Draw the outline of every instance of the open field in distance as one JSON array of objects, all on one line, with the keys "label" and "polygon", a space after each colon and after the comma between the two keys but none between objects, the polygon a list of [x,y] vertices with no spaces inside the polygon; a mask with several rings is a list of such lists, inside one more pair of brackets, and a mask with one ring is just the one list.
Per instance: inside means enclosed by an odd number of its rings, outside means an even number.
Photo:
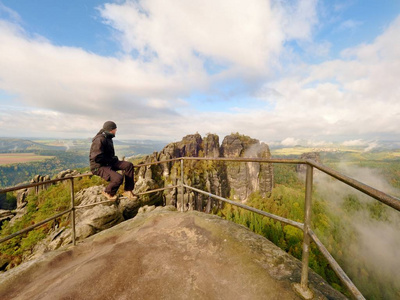
[{"label": "open field in distance", "polygon": [[0,165],[7,165],[21,163],[25,163],[38,161],[42,161],[48,159],[54,158],[54,156],[45,156],[39,155],[32,153],[0,153]]},{"label": "open field in distance", "polygon": [[354,152],[354,153],[358,152],[362,152],[362,149],[347,148],[341,147],[306,147],[299,146],[295,147],[291,147],[277,148],[278,149],[271,148],[271,153],[273,157],[295,155],[299,156],[302,154],[312,152],[330,152],[334,153],[345,152]]},{"label": "open field in distance", "polygon": [[323,157],[334,157],[339,160],[341,158],[346,157],[347,160],[359,160],[360,158],[363,160],[398,160],[400,156],[400,149],[382,149],[371,151],[365,151],[365,149],[361,147],[351,147],[347,146],[335,147],[310,147],[298,146],[296,147],[271,148],[271,154],[273,158],[286,157],[300,157],[303,153],[318,152]]}]

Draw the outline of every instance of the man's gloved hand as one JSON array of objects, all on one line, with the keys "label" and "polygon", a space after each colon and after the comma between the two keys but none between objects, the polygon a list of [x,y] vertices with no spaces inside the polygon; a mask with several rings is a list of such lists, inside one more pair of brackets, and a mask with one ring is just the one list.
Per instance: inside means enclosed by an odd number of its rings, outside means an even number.
[{"label": "man's gloved hand", "polygon": [[119,160],[117,156],[113,156],[112,160],[111,161],[111,165],[112,165],[118,162]]}]

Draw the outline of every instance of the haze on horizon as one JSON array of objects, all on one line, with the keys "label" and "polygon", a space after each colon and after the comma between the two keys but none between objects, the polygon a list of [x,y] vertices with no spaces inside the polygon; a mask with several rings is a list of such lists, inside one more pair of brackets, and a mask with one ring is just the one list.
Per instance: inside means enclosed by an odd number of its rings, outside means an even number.
[{"label": "haze on horizon", "polygon": [[91,138],[106,120],[114,120],[118,125],[120,139],[178,140],[185,135],[198,132],[203,136],[208,133],[215,133],[222,137],[233,132],[239,132],[266,142],[278,141],[288,144],[304,140],[316,143],[334,141],[365,144],[385,140],[400,141],[400,128],[397,123],[400,116],[400,1],[344,0],[325,1],[309,0],[253,0],[249,2],[234,0],[174,0],[62,1],[54,2],[44,1],[0,0],[0,123],[4,137]]}]

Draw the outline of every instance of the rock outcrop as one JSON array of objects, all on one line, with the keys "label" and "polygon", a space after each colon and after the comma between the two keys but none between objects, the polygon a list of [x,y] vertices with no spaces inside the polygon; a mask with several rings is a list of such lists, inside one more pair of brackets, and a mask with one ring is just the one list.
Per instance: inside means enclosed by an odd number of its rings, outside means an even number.
[{"label": "rock outcrop", "polygon": [[[259,191],[264,196],[271,192],[273,187],[273,169],[272,164],[251,162],[249,163],[227,163],[227,180],[231,190],[231,195],[235,200],[246,199],[252,192]],[[251,158],[271,158],[269,147],[264,143],[260,143],[258,140],[236,134],[232,134],[232,135],[225,137],[221,146],[221,156],[228,158],[238,158],[242,157]]]},{"label": "rock outcrop", "polygon": [[[123,216],[124,206],[119,203],[108,202],[100,204],[95,204],[98,203],[103,202],[107,199],[100,193],[105,189],[101,186],[93,186],[76,193],[75,198],[75,204],[78,208],[76,210],[75,217],[76,231],[75,233],[76,241],[80,241],[99,232],[112,227],[120,223],[125,220]],[[72,233],[71,226],[65,227],[59,227],[59,221],[57,218],[52,224],[52,229],[46,238],[42,240],[35,246],[30,254],[25,255],[24,261],[32,260],[50,251],[56,250],[60,247],[72,243]],[[127,200],[123,198],[120,200]]]},{"label": "rock outcrop", "polygon": [[[16,196],[17,200],[17,210],[20,210],[24,208],[27,203],[26,200],[27,195],[32,191],[39,193],[40,191],[48,189],[51,185],[52,184],[42,184],[44,185],[39,185],[34,187],[23,189],[18,191]],[[80,173],[75,170],[71,170],[70,169],[59,172],[53,179],[58,179],[79,175]],[[31,185],[33,183],[40,183],[48,181],[51,179],[49,175],[35,175],[30,181]]]},{"label": "rock outcrop", "polygon": [[[272,164],[264,163],[256,163],[211,161],[197,161],[184,160],[184,183],[192,186],[223,197],[231,197],[239,201],[245,201],[251,193],[258,191],[265,196],[271,192],[273,185],[273,169]],[[270,158],[271,156],[268,145],[246,136],[237,134],[226,136],[220,146],[218,135],[209,134],[203,139],[198,133],[184,137],[182,141],[168,144],[162,151],[153,153],[145,158],[141,163],[148,163],[168,160],[181,157],[232,158]],[[149,187],[158,188],[169,186],[178,186],[181,182],[181,168],[178,162],[166,162],[161,164],[142,167],[137,171],[137,192],[148,190]],[[205,196],[192,193],[184,190],[184,208],[191,210],[204,210],[213,206],[212,200]],[[164,204],[173,205],[181,209],[181,188],[176,188],[155,194],[152,197],[159,197]]]},{"label": "rock outcrop", "polygon": [[[107,199],[101,194],[105,186],[94,186],[81,190],[75,194],[75,206],[77,206],[75,219],[76,229],[75,235],[77,242],[103,230],[107,229],[135,216],[142,205],[162,205],[158,198],[153,196],[144,195],[136,199],[130,199],[121,196],[116,203],[108,202],[104,203]],[[38,243],[29,251],[24,252],[22,260],[27,261],[40,256],[47,252],[57,249],[72,242],[72,233],[71,226],[59,226],[61,218],[52,221],[50,231],[46,237]],[[17,197],[18,206],[16,210],[0,210],[0,225],[5,221],[9,221],[11,226],[12,225],[27,214],[27,197],[29,193],[37,193],[43,189],[50,186],[46,184],[39,188],[35,187],[22,190],[18,192]],[[55,176],[55,180],[72,176],[79,175],[78,171],[70,170],[66,170],[61,172]],[[13,267],[13,263],[9,265],[11,259],[6,259],[0,262],[0,270],[8,270]],[[35,183],[48,181],[50,177],[37,175],[30,182]],[[145,189],[154,188],[150,181],[146,181]],[[144,191],[143,187],[138,191]],[[71,216],[67,215],[69,220]]]},{"label": "rock outcrop", "polygon": [[[321,163],[320,155],[319,152],[306,152],[308,153],[303,153],[300,157],[300,159],[309,160],[313,160],[318,163]],[[307,166],[304,164],[299,164],[297,165],[296,166],[296,171],[301,174],[305,174]]]},{"label": "rock outcrop", "polygon": [[[174,207],[159,207],[150,212],[139,214],[134,218],[88,238],[74,247],[70,246],[48,253],[35,260],[23,264],[5,273],[0,275],[0,299],[6,300],[11,299],[302,299],[293,291],[292,284],[300,281],[301,263],[266,239],[254,233],[242,226],[215,216],[197,212],[176,212]],[[316,299],[346,299],[331,287],[320,277],[310,270],[309,275],[310,285]]]},{"label": "rock outcrop", "polygon": [[[104,202],[107,200],[102,194],[104,186],[94,186],[85,189],[75,194],[75,203],[76,207],[75,220],[76,228],[75,235],[76,241],[81,241],[90,236],[102,231],[110,228],[132,217],[137,214],[142,205],[155,204],[150,202],[145,202],[140,199],[133,200],[125,197],[121,197],[115,202]],[[60,247],[72,243],[72,231],[70,226],[66,227],[59,227],[57,218],[52,225],[52,230],[47,237],[39,242],[32,251],[32,253],[24,257],[24,260],[30,260],[40,256],[47,252],[58,249]]]}]

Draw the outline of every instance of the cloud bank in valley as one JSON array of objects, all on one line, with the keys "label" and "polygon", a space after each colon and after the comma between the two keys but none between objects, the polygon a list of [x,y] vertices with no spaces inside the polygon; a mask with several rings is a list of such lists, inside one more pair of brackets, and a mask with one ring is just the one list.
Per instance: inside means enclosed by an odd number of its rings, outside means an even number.
[{"label": "cloud bank in valley", "polygon": [[[339,261],[344,262],[342,266],[351,279],[363,293],[367,293],[371,296],[391,298],[396,296],[400,287],[399,274],[400,261],[393,259],[397,255],[400,244],[400,238],[398,234],[400,227],[400,212],[384,205],[380,205],[378,201],[360,192],[353,188],[318,171],[315,176],[316,190],[317,194],[321,195],[332,214],[335,215],[340,225],[339,235],[342,241],[339,248],[330,245],[332,241],[329,236],[318,236],[323,240],[325,245],[336,250],[330,253]],[[399,195],[400,191],[387,182],[380,170],[357,166],[342,162],[338,167],[342,173],[391,195]]]}]

